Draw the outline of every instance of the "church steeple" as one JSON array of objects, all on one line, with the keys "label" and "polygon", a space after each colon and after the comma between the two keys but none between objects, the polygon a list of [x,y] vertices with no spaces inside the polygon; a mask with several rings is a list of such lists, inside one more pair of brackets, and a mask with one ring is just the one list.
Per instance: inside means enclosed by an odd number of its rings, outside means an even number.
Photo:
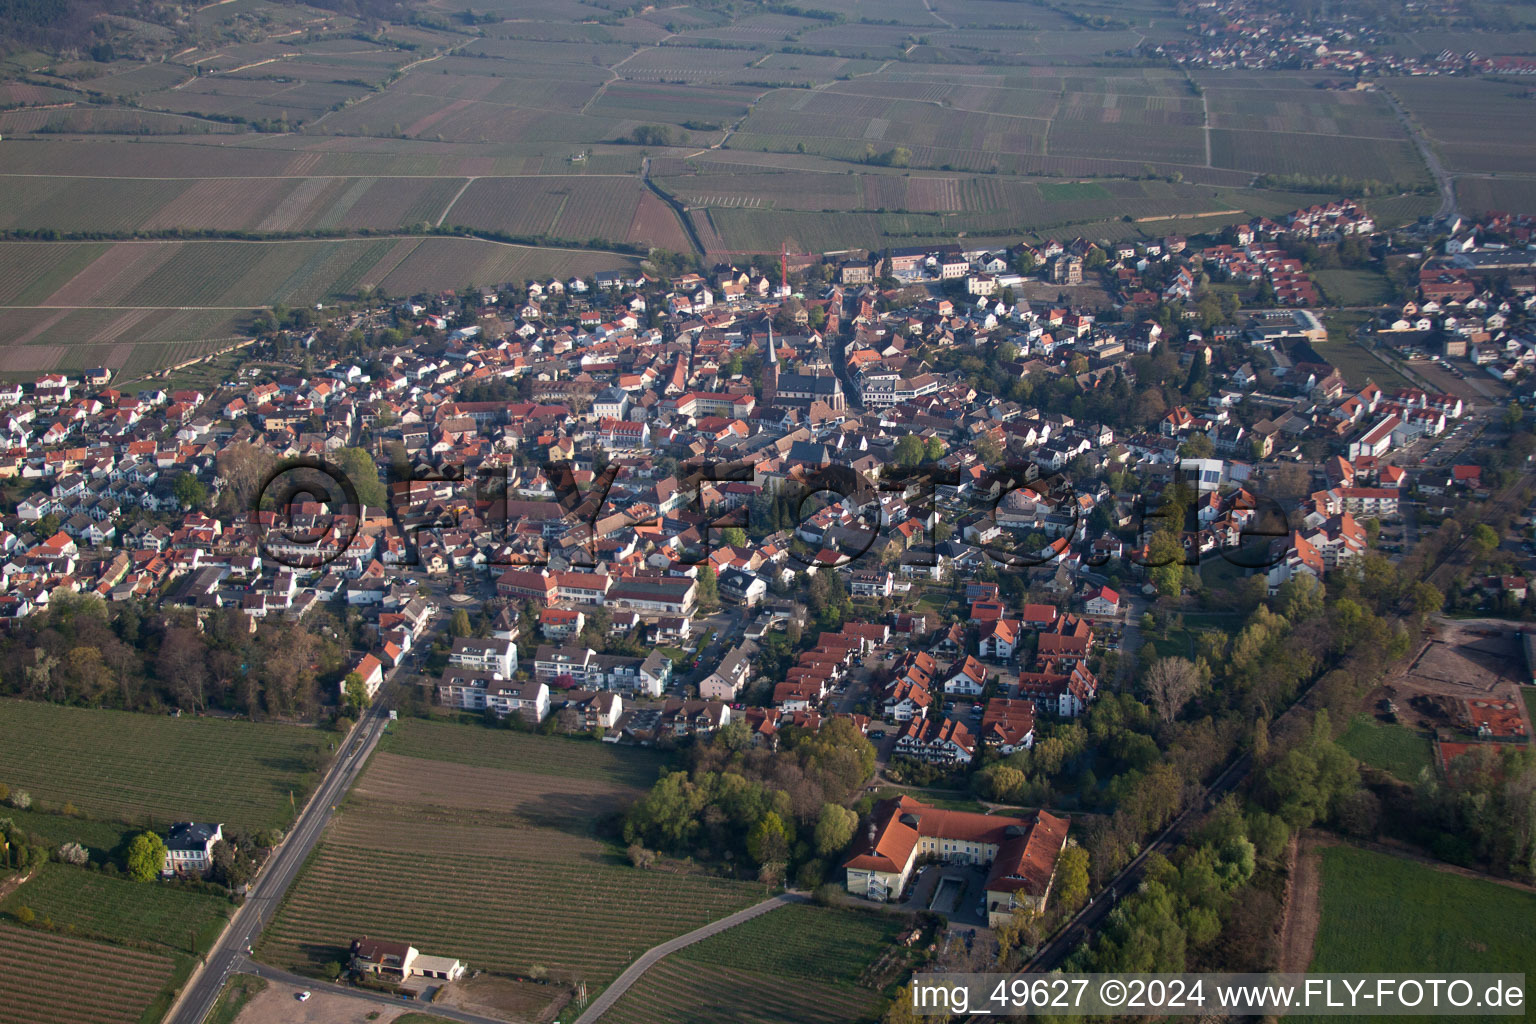
[{"label": "church steeple", "polygon": [[771,406],[776,398],[780,368],[773,333],[772,321],[770,320],[768,326],[767,358],[763,371],[762,394],[762,402],[765,407]]}]

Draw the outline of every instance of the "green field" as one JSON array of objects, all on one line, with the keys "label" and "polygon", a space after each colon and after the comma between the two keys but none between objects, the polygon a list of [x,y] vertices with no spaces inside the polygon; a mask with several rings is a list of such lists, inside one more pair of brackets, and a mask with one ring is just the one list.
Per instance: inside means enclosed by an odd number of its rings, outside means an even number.
[{"label": "green field", "polygon": [[55,928],[136,948],[164,947],[182,953],[205,953],[222,930],[233,908],[229,902],[217,896],[154,882],[140,882],[59,864],[51,864],[0,903],[0,911],[14,915],[21,906],[29,907],[39,920],[50,919]]},{"label": "green field", "polygon": [[315,781],[326,751],[326,734],[306,728],[217,719],[161,716],[0,699],[0,781],[55,809],[71,802],[88,817],[159,826],[180,820],[216,821],[240,830],[287,826],[294,816],[289,800],[301,801]]},{"label": "green field", "polygon": [[[253,306],[328,303],[373,284],[396,296],[633,266],[624,254],[416,239],[422,224],[691,251],[695,243],[672,210],[644,188],[640,168],[687,206],[707,263],[724,251],[822,251],[980,237],[1001,244],[1055,235],[1118,239],[1200,230],[1335,198],[1251,187],[1261,173],[1429,185],[1429,175],[1386,95],[1400,96],[1452,170],[1501,176],[1460,179],[1464,209],[1518,208],[1533,197],[1529,99],[1521,85],[1470,76],[1395,79],[1361,91],[1319,88],[1321,75],[1296,69],[1188,72],[1160,65],[1137,48],[1187,40],[1192,24],[1167,5],[1078,5],[960,0],[814,0],[808,8],[752,4],[644,7],[621,19],[613,5],[554,0],[494,4],[477,19],[435,4],[424,25],[255,0],[201,5],[173,25],[121,19],[117,55],[103,61],[19,55],[0,66],[0,229],[59,233],[213,231],[220,237],[196,242],[58,242],[0,255],[0,379],[106,364],[134,379],[238,338]],[[1417,27],[1394,40],[1406,52],[1529,52],[1532,33]],[[1377,220],[1398,223],[1434,209],[1434,195],[1385,198]],[[373,237],[251,243],[241,234],[373,233]],[[1367,282],[1339,277],[1329,293],[1374,302]],[[635,130],[654,126],[668,135],[639,146]],[[1530,20],[1506,3],[1499,17]]]},{"label": "green field", "polygon": [[1390,301],[1392,294],[1390,282],[1380,273],[1364,270],[1335,269],[1314,271],[1310,275],[1315,283],[1321,288],[1327,300],[1333,305],[1352,306],[1381,305]]},{"label": "green field", "polygon": [[625,748],[584,740],[555,737],[440,721],[405,719],[392,725],[378,748],[396,755],[571,778],[590,779],[609,785],[647,788],[655,782],[661,767],[671,762],[668,756],[650,749]]},{"label": "green field", "polygon": [[[1323,847],[1320,921],[1310,972],[1527,972],[1536,959],[1536,894],[1439,870],[1422,864],[1352,847]],[[1513,1018],[1492,1016],[1456,1019],[1498,1021]],[[1391,1018],[1410,1022],[1424,1018]]]},{"label": "green field", "polygon": [[1382,387],[1405,387],[1412,386],[1411,382],[1392,366],[1377,358],[1362,344],[1352,341],[1332,341],[1315,346],[1316,352],[1342,375],[1349,386],[1357,388],[1362,387],[1368,381],[1373,381]]},{"label": "green field", "polygon": [[903,916],[880,913],[792,904],[764,915],[677,952],[676,957],[693,962],[748,969],[774,975],[806,978],[833,984],[859,984],[866,970],[887,951],[905,925]]},{"label": "green field", "polygon": [[874,993],[852,987],[831,985],[805,978],[788,979],[747,970],[703,965],[669,956],[649,969],[602,1018],[615,1024],[718,1024],[724,1020],[737,1024],[854,1024],[875,1019],[882,1001]]},{"label": "green field", "polygon": [[1368,766],[1382,770],[1407,783],[1416,783],[1421,771],[1432,766],[1433,758],[1430,740],[1398,724],[1382,724],[1366,714],[1354,716],[1348,728],[1339,738],[1339,743],[1352,755]]},{"label": "green field", "polygon": [[403,721],[371,763],[305,867],[257,949],[266,962],[310,973],[344,957],[346,943],[357,934],[404,936],[425,952],[459,957],[473,968],[523,977],[540,968],[556,981],[602,987],[646,949],[763,899],[762,886],[692,873],[676,864],[636,870],[608,837],[619,813],[654,781],[661,760],[653,752],[486,728],[484,726]]},{"label": "green field", "polygon": [[1111,194],[1103,185],[1090,182],[1080,182],[1078,183],[1066,183],[1044,184],[1039,186],[1042,196],[1049,201],[1056,201],[1109,198]]},{"label": "green field", "polygon": [[906,971],[910,954],[893,942],[906,925],[902,916],[854,910],[788,905],[679,951],[654,967],[616,1005],[609,1015],[621,1024],[703,1024],[715,1020],[840,1022],[869,1018]]},{"label": "green field", "polygon": [[0,921],[0,1006],[0,1018],[8,1024],[150,1024],[159,1021],[169,1007],[173,989],[191,973],[192,958],[125,948],[33,927],[23,927]]},{"label": "green field", "polygon": [[112,858],[113,853],[137,835],[137,830],[118,822],[103,821],[36,810],[22,810],[6,807],[0,809],[0,818],[9,818],[20,830],[42,838],[48,847],[56,847],[69,842],[77,842],[88,849],[92,861],[104,863]]}]

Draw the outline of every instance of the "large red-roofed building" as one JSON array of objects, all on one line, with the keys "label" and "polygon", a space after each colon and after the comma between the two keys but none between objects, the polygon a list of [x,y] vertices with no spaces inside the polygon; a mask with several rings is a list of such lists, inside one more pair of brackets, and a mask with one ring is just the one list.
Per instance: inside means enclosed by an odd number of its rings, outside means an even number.
[{"label": "large red-roofed building", "polygon": [[855,839],[852,854],[845,863],[849,893],[882,901],[899,899],[919,857],[927,855],[944,861],[991,866],[985,884],[988,925],[994,927],[1008,919],[1016,908],[1041,912],[1048,898],[1056,865],[1067,838],[1069,820],[1040,810],[1028,819],[941,809],[904,796],[878,802],[864,832]]}]

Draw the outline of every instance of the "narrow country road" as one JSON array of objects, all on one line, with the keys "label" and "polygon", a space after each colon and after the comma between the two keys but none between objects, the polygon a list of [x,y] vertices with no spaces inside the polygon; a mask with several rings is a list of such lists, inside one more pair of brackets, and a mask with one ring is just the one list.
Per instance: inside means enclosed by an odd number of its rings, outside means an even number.
[{"label": "narrow country road", "polygon": [[1446,219],[1458,213],[1454,181],[1451,175],[1445,170],[1426,135],[1407,110],[1390,90],[1382,89],[1390,104],[1417,147],[1441,194],[1441,204],[1435,215],[1435,219]]},{"label": "narrow country road", "polygon": [[645,953],[632,964],[609,986],[600,994],[574,1024],[592,1024],[611,1008],[628,989],[654,964],[671,953],[790,903],[808,903],[810,898],[800,893],[783,893],[767,900],[656,946]]},{"label": "narrow country road", "polygon": [[244,957],[274,913],[340,802],[361,771],[390,721],[383,701],[376,701],[349,734],[331,767],[279,848],[273,853],[201,967],[165,1018],[166,1024],[200,1024],[212,1008],[228,977],[244,962]]}]

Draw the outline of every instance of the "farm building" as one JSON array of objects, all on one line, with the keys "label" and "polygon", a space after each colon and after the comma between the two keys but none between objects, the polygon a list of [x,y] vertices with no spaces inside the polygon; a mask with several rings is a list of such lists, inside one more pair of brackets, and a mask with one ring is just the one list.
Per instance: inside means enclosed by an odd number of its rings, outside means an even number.
[{"label": "farm building", "polygon": [[437,979],[451,981],[459,979],[464,974],[465,967],[458,959],[424,955],[407,943],[370,939],[365,936],[351,941],[351,966],[355,971],[377,975],[389,980],[406,981],[413,978]]},{"label": "farm building", "polygon": [[1043,911],[1050,890],[1056,865],[1067,838],[1069,820],[1038,810],[1031,820],[940,809],[904,796],[877,803],[865,834],[855,841],[853,854],[845,863],[849,893],[882,901],[896,898],[903,890],[920,855],[947,861],[991,866],[985,885],[988,922],[993,927],[1008,919],[1015,908]]}]

